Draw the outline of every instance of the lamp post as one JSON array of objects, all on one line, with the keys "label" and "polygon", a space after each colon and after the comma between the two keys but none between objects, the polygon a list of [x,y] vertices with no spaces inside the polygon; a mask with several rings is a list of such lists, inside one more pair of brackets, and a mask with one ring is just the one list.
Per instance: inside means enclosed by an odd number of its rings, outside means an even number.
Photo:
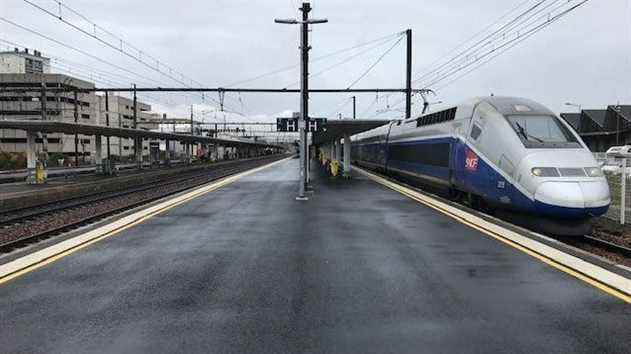
[{"label": "lamp post", "polygon": [[309,117],[308,114],[308,74],[309,48],[308,40],[309,24],[316,24],[329,22],[327,19],[309,19],[309,13],[311,10],[311,4],[308,2],[303,2],[300,9],[302,12],[302,20],[294,19],[275,19],[273,22],[283,24],[300,24],[301,30],[300,42],[301,58],[300,66],[301,70],[301,90],[300,88],[301,97],[299,126],[300,144],[300,176],[299,191],[297,200],[308,200],[305,196],[305,191],[308,180],[308,167],[307,130]]},{"label": "lamp post", "polygon": [[621,113],[621,108],[619,104],[619,102],[614,109],[616,112],[616,145],[620,145],[620,141],[619,143],[620,137],[620,118],[622,111]]}]

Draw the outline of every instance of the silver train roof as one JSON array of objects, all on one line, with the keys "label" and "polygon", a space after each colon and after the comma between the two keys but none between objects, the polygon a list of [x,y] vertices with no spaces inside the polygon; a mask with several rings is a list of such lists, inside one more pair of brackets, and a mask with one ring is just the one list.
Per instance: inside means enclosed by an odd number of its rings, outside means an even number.
[{"label": "silver train roof", "polygon": [[491,96],[477,98],[481,101],[487,102],[494,107],[497,111],[503,115],[555,115],[552,111],[546,107],[536,102],[529,99],[517,97],[492,96]]}]

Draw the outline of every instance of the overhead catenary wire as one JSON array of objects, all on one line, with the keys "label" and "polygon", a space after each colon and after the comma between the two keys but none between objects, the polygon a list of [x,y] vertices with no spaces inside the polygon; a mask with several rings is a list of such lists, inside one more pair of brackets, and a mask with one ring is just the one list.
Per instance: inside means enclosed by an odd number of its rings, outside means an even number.
[{"label": "overhead catenary wire", "polygon": [[351,88],[360,81],[378,64],[382,61],[385,56],[389,53],[400,43],[403,38],[402,36],[401,38],[390,47],[370,66],[356,79],[349,85],[348,85],[347,89]]},{"label": "overhead catenary wire", "polygon": [[[481,61],[487,57],[507,47],[512,48],[511,44],[517,42],[517,44],[555,22],[569,13],[588,2],[590,0],[582,0],[581,2],[547,19],[542,23],[539,24],[532,28],[526,30],[517,34],[515,38],[508,40],[501,44],[477,56],[476,59],[468,63],[455,68],[447,73],[441,75],[427,84],[427,86],[432,86],[443,80],[456,74]],[[545,15],[539,18],[546,17]],[[501,51],[503,54],[505,51]]]},{"label": "overhead catenary wire", "polygon": [[[142,61],[142,56],[150,59],[158,65],[156,66],[161,66],[169,70],[170,73],[175,73],[180,76],[182,80],[190,81],[191,83],[202,84],[187,76],[158,59],[147,52],[132,44],[122,38],[96,23],[83,14],[58,0],[50,0],[59,6],[60,12],[58,15],[36,4],[29,0],[23,0],[23,1],[36,8],[88,35],[96,39],[109,46],[111,43],[103,40],[96,35],[97,30],[104,33],[117,40],[119,47],[114,46],[114,49],[120,49],[119,51],[126,55],[130,54],[123,51],[124,46],[134,50],[138,53],[138,57],[132,56],[132,58]],[[68,21],[62,16],[61,9],[62,8],[79,17],[85,22],[89,23],[94,31],[94,33],[91,33]],[[170,74],[163,73],[165,76]]]},{"label": "overhead catenary wire", "polygon": [[[23,0],[24,2],[57,19],[87,36],[88,36],[134,60],[142,64],[152,70],[180,84],[185,87],[193,87],[194,83],[203,86],[200,82],[188,77],[162,62],[158,59],[150,55],[116,35],[92,21],[82,14],[57,0],[50,0],[59,4],[59,6],[64,8],[91,24],[96,33],[92,33],[63,18],[61,14],[57,15],[50,11],[36,4],[29,0]],[[96,34],[97,29],[117,39],[120,45],[118,46],[103,39]],[[169,70],[169,72],[174,72],[181,76],[182,80],[177,78],[171,74],[159,69],[161,65]],[[136,56],[124,50],[124,45],[138,52]],[[155,66],[141,59],[143,55],[155,62]],[[210,96],[209,99],[217,104],[220,102]],[[202,94],[197,94],[203,101],[206,96]],[[190,80],[190,84],[186,83]]]},{"label": "overhead catenary wire", "polygon": [[325,116],[329,117],[333,117],[342,109],[351,102],[351,97],[349,96],[350,97],[346,97],[336,105],[335,106],[334,110],[330,113]]},{"label": "overhead catenary wire", "polygon": [[[310,73],[307,77],[312,78],[317,77],[325,73],[341,66],[347,63],[360,56],[376,49],[384,45],[389,43],[391,41],[387,41],[382,43],[381,42],[377,44],[359,52],[353,54],[353,55],[346,57],[339,61],[329,66],[328,66],[321,70],[314,73]],[[290,87],[300,82],[301,81],[295,81],[287,85],[281,86],[286,88]],[[398,42],[400,43],[401,37]]]},{"label": "overhead catenary wire", "polygon": [[[463,62],[476,61],[480,55],[480,52],[490,47],[494,48],[516,34],[518,37],[520,33],[528,30],[533,23],[542,18],[546,17],[550,18],[554,12],[566,6],[570,3],[577,0],[554,0],[542,6],[541,5],[549,0],[539,0],[535,5],[530,7],[524,12],[504,25],[499,29],[490,34],[474,45],[469,47],[466,52],[461,52],[440,66],[426,73],[413,81],[416,83],[432,77],[438,77],[442,75],[444,71],[448,71],[456,67],[463,65]],[[549,9],[560,2],[562,3],[552,9]],[[548,13],[544,13],[547,9]],[[534,17],[535,21],[531,21]]]},{"label": "overhead catenary wire", "polygon": [[482,62],[453,79],[437,88],[441,90],[457,81],[477,69],[489,62],[498,56],[502,54],[508,50],[519,44],[547,26],[557,21],[570,12],[588,2],[590,0],[583,0],[582,2],[567,10],[551,19],[547,22],[532,30],[526,33],[522,37],[514,39],[516,41],[511,42],[509,46],[500,48],[498,49],[503,49],[496,53]]},{"label": "overhead catenary wire", "polygon": [[[483,46],[479,46],[473,49],[478,52],[473,60],[464,64],[456,65],[449,69],[441,73],[431,80],[424,83],[423,87],[432,87],[460,72],[469,68],[471,68],[465,72],[439,88],[442,89],[448,86],[509,50],[541,30],[545,28],[590,1],[588,0],[579,0],[567,9],[566,6],[575,0],[555,0],[540,8],[530,16],[525,18],[522,16],[520,21],[511,20],[512,26],[508,32],[503,33],[501,37],[504,41],[494,45],[485,52],[479,53],[480,49],[488,47],[488,42],[483,43]],[[390,107],[393,108],[403,103],[406,100],[402,99]],[[555,5],[557,6],[542,15],[544,11]],[[418,78],[415,82],[419,82]]]},{"label": "overhead catenary wire", "polygon": [[91,58],[102,63],[133,75],[144,79],[152,82],[159,85],[161,84],[160,82],[148,77],[144,76],[126,68],[103,59],[99,57],[89,53],[83,50],[68,44],[46,35],[42,33],[27,27],[19,24],[0,16],[0,21],[2,21],[9,24],[24,30],[35,35],[55,43],[61,46]]},{"label": "overhead catenary wire", "polygon": [[[499,33],[508,28],[512,24],[518,21],[525,16],[526,16],[542,4],[548,0],[539,0],[532,6],[531,6],[517,16],[498,28],[477,41],[446,61],[446,62],[414,79],[414,82],[417,82],[434,72],[441,69],[446,66],[460,58],[469,54],[473,50],[481,44],[485,44],[485,42],[493,36]],[[503,16],[497,21],[493,23],[498,23],[502,18],[506,18]],[[512,13],[513,11],[508,12]]]},{"label": "overhead catenary wire", "polygon": [[521,2],[504,14],[497,19],[486,26],[482,29],[450,49],[450,50],[440,57],[436,59],[415,74],[414,76],[418,76],[443,60],[449,57],[453,53],[464,46],[468,43],[484,33],[499,23],[504,19],[533,0],[526,0]]},{"label": "overhead catenary wire", "polygon": [[[358,44],[348,47],[336,50],[332,52],[310,58],[309,63],[312,63],[336,56],[340,54],[354,50],[371,44],[385,41],[386,42],[396,37],[400,36],[405,32],[397,32]],[[227,88],[236,86],[237,85],[241,85],[255,81],[265,77],[292,70],[299,67],[299,64],[295,64],[286,66],[261,74],[255,76],[247,79],[239,80],[223,86]]]},{"label": "overhead catenary wire", "polygon": [[[109,77],[111,82],[117,82],[117,86],[125,86],[133,82],[143,84],[145,81],[138,81],[137,79],[117,73],[113,72],[109,72],[102,69],[95,69],[91,67],[84,64],[53,56],[49,57],[53,63],[61,64],[66,63],[68,67],[72,67],[73,70],[77,70],[82,67],[94,72],[98,74],[102,77]],[[0,42],[16,47],[23,48],[27,48],[26,46],[15,42],[4,39],[0,39]],[[154,82],[147,85],[153,85],[159,82],[148,79],[147,78],[147,82],[151,81]],[[182,93],[185,94],[191,94],[189,93]],[[64,70],[67,72],[69,70]]]}]

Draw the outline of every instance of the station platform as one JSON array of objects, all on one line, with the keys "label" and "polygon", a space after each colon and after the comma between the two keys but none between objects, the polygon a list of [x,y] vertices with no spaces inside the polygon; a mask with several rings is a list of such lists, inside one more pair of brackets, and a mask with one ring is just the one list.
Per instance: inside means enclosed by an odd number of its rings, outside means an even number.
[{"label": "station platform", "polygon": [[98,242],[0,284],[0,348],[6,352],[208,352],[287,353],[320,352],[386,353],[555,352],[565,353],[626,352],[631,346],[631,306],[607,293],[403,195],[359,175],[350,180],[330,178],[313,171],[314,192],[308,202],[296,201],[298,160],[288,159],[163,211]]}]

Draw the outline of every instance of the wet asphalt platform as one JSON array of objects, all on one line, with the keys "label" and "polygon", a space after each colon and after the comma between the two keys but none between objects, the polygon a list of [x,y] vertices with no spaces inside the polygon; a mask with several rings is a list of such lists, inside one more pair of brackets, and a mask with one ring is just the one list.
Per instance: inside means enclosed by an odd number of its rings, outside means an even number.
[{"label": "wet asphalt platform", "polygon": [[296,201],[297,160],[288,160],[175,208],[123,232],[0,286],[0,352],[5,353],[163,353],[449,353],[530,352],[585,353],[627,352],[631,346],[631,307],[611,296],[399,194],[358,176],[349,182],[315,175],[315,193],[307,203]]}]

